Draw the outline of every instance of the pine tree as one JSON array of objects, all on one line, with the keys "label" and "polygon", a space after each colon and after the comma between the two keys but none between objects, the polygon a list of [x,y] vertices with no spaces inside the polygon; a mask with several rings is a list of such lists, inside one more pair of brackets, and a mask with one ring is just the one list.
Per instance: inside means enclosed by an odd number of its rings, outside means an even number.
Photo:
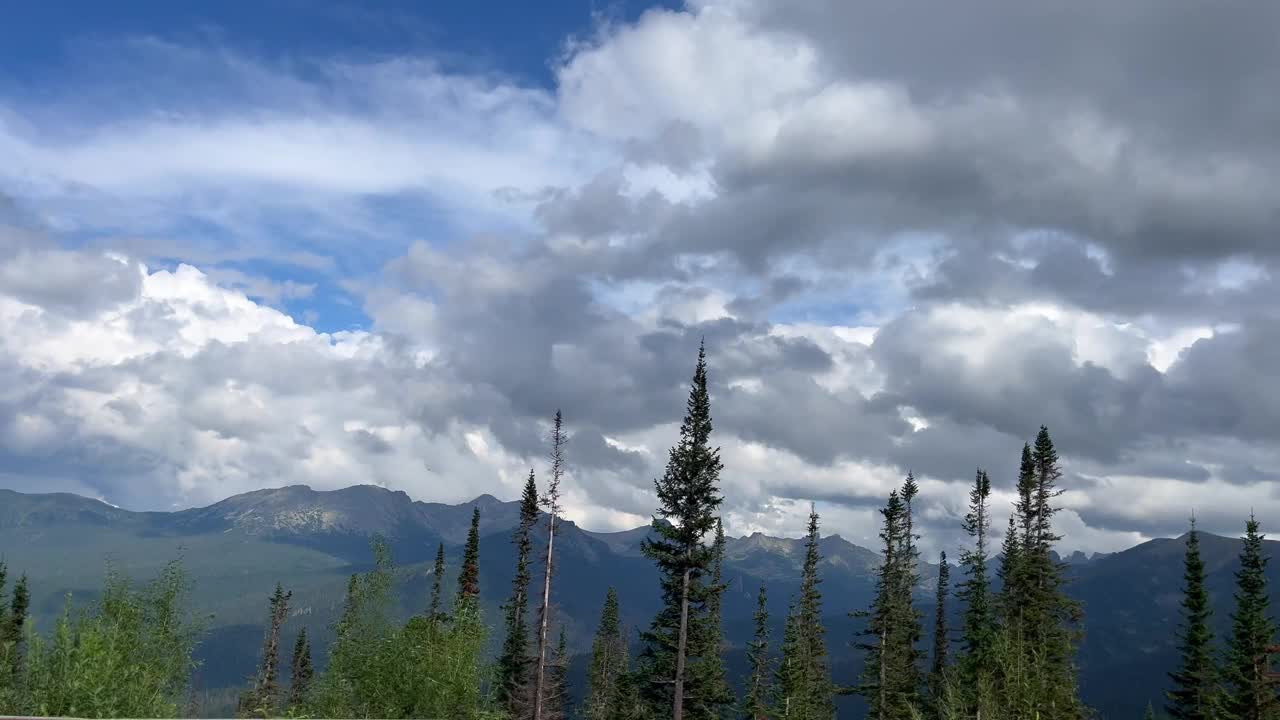
[{"label": "pine tree", "polygon": [[1236,574],[1235,608],[1232,617],[1232,629],[1224,671],[1225,678],[1229,691],[1226,695],[1225,709],[1232,720],[1262,720],[1278,717],[1276,682],[1272,674],[1274,669],[1270,649],[1275,641],[1276,627],[1269,614],[1269,600],[1265,572],[1267,562],[1259,522],[1251,515],[1247,523],[1240,559],[1240,568]]},{"label": "pine tree", "polygon": [[445,554],[444,543],[439,543],[434,566],[431,597],[427,616],[430,621],[437,624],[443,621],[444,616],[442,602],[443,579],[445,568]]},{"label": "pine tree", "polygon": [[291,680],[289,698],[289,708],[301,708],[306,701],[314,674],[310,645],[305,626],[299,632],[294,647],[291,663]]},{"label": "pine tree", "polygon": [[253,717],[261,714],[265,717],[269,717],[279,705],[280,697],[279,674],[279,646],[282,627],[288,615],[288,605],[291,595],[278,583],[269,603],[270,610],[268,627],[264,640],[261,663],[252,687],[240,700],[240,717]]},{"label": "pine tree", "polygon": [[903,513],[903,531],[900,542],[901,546],[898,556],[901,565],[898,575],[899,584],[896,590],[896,602],[905,637],[901,643],[905,658],[900,669],[903,692],[908,693],[913,706],[919,707],[921,683],[919,664],[922,659],[918,646],[923,636],[923,616],[915,607],[913,601],[913,589],[920,583],[919,566],[919,553],[916,542],[919,538],[914,532],[914,517],[913,502],[919,490],[910,470],[901,490]]},{"label": "pine tree", "polygon": [[792,718],[792,697],[801,684],[798,680],[800,674],[799,665],[800,648],[798,627],[799,623],[796,602],[792,599],[785,618],[781,660],[775,673],[776,703],[776,716],[785,720]]},{"label": "pine tree", "polygon": [[723,565],[726,543],[721,520],[717,518],[712,551],[712,570],[709,584],[699,583],[694,594],[699,610],[705,621],[692,627],[696,634],[690,641],[696,648],[697,661],[689,665],[691,687],[697,687],[697,695],[689,695],[686,710],[687,716],[698,720],[721,718],[728,714],[734,703],[734,695],[729,686],[723,662],[724,635],[722,621],[722,597],[726,587],[723,580]]},{"label": "pine tree", "polygon": [[819,544],[819,515],[811,505],[805,545],[805,557],[802,569],[800,594],[795,607],[792,642],[784,648],[785,658],[784,691],[788,700],[787,717],[799,720],[830,720],[835,714],[833,700],[834,688],[830,675],[822,616],[822,599],[818,569],[821,558]]},{"label": "pine tree", "polygon": [[543,717],[547,720],[563,720],[568,717],[568,710],[571,704],[571,699],[568,692],[567,676],[569,660],[565,630],[561,627],[556,648],[549,662],[543,709]]},{"label": "pine tree", "polygon": [[593,643],[591,664],[588,677],[588,689],[583,715],[588,720],[615,720],[618,716],[620,697],[628,668],[628,653],[626,640],[622,632],[618,599],[616,589],[609,587],[598,629]]},{"label": "pine tree", "polygon": [[965,607],[963,633],[963,652],[960,662],[960,671],[967,687],[976,688],[979,677],[990,677],[994,670],[993,649],[996,637],[996,624],[991,599],[987,566],[987,540],[990,527],[990,517],[987,503],[991,492],[990,480],[986,472],[980,469],[975,474],[975,480],[969,496],[969,510],[964,519],[963,528],[973,540],[973,547],[964,551],[961,557],[961,565],[965,579],[961,582],[958,596]]},{"label": "pine tree", "polygon": [[1146,708],[1144,715],[1144,720],[1155,720],[1155,713],[1154,708],[1151,702],[1149,701]]},{"label": "pine tree", "polygon": [[[9,667],[3,669],[15,677],[21,672],[24,652],[23,646],[25,638],[24,627],[29,615],[30,596],[27,576],[23,573],[15,584],[7,612],[0,614],[0,657],[7,658]],[[4,586],[0,581],[0,590]]]},{"label": "pine tree", "polygon": [[718,448],[710,446],[712,427],[707,379],[705,347],[701,347],[678,443],[671,448],[664,476],[654,483],[661,506],[653,520],[653,535],[642,543],[642,552],[657,563],[660,573],[664,606],[642,637],[643,644],[642,659],[646,681],[642,690],[655,710],[664,705],[670,706],[672,720],[684,720],[686,694],[697,698],[701,689],[690,687],[687,667],[690,663],[691,639],[698,636],[697,625],[705,621],[695,604],[698,587],[710,569],[714,553],[702,543],[714,527],[717,509],[722,500],[718,488],[721,465]]},{"label": "pine tree", "polygon": [[943,688],[948,659],[949,641],[947,622],[947,600],[950,590],[950,569],[945,552],[940,552],[937,583],[935,597],[935,611],[932,662],[929,682],[933,707],[937,707],[942,700]]},{"label": "pine tree", "polygon": [[1021,636],[1024,626],[1024,613],[1028,604],[1032,602],[1032,592],[1028,582],[1025,561],[1032,551],[1030,544],[1035,523],[1035,509],[1034,498],[1036,482],[1036,466],[1030,445],[1024,443],[1021,454],[1019,474],[1016,486],[1017,497],[1002,548],[1002,561],[999,575],[1002,584],[999,605],[1006,629]]},{"label": "pine tree", "polygon": [[531,532],[539,517],[538,497],[534,472],[530,470],[521,501],[519,522],[512,539],[517,549],[517,563],[512,585],[512,595],[504,607],[506,631],[502,653],[497,662],[497,698],[500,705],[506,708],[509,714],[515,718],[519,704],[528,704],[521,694],[527,688],[529,680],[528,628],[526,620],[529,587],[531,580],[529,565],[532,549]]},{"label": "pine tree", "polygon": [[1198,534],[1193,517],[1187,538],[1184,565],[1184,594],[1182,602],[1183,621],[1178,634],[1178,648],[1181,658],[1179,670],[1169,674],[1174,688],[1167,693],[1166,711],[1176,720],[1211,720],[1217,716],[1218,702],[1218,685],[1213,646],[1213,636],[1210,626],[1211,610],[1206,583],[1206,570],[1200,554]]},{"label": "pine tree", "polygon": [[552,581],[554,569],[554,544],[558,519],[562,509],[560,505],[560,484],[566,470],[564,449],[569,439],[564,431],[562,413],[557,409],[554,419],[551,435],[551,476],[547,492],[541,501],[548,515],[548,537],[544,565],[545,569],[542,599],[539,611],[539,626],[537,648],[537,660],[533,691],[534,720],[544,720],[543,705],[546,683],[546,667],[548,651]]},{"label": "pine tree", "polygon": [[477,601],[479,594],[479,533],[480,511],[477,505],[473,510],[473,514],[464,550],[462,565],[458,579],[457,598],[456,605],[459,609],[463,603]]},{"label": "pine tree", "polygon": [[920,711],[918,653],[914,644],[920,635],[919,616],[912,604],[911,591],[914,585],[914,559],[911,555],[912,544],[907,539],[906,509],[899,492],[894,490],[882,510],[883,524],[880,536],[884,544],[882,562],[877,575],[876,594],[870,610],[856,614],[869,620],[862,634],[870,640],[855,644],[864,651],[864,673],[858,692],[866,698],[870,707],[868,717],[878,720],[898,720],[912,717]]},{"label": "pine tree", "polygon": [[758,594],[757,608],[753,615],[755,626],[754,639],[748,644],[748,659],[750,666],[750,674],[747,681],[747,693],[744,699],[742,714],[749,720],[768,720],[772,695],[772,675],[769,654],[769,637],[766,586],[761,584]]}]

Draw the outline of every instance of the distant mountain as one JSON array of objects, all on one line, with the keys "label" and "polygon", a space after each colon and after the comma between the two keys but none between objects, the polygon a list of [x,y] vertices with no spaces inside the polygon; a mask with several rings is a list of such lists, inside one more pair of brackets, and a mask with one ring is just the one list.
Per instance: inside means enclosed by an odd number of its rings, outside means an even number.
[{"label": "distant mountain", "polygon": [[[493,625],[499,622],[498,606],[508,592],[515,559],[510,535],[518,520],[518,504],[486,495],[459,505],[416,502],[403,493],[366,485],[329,492],[294,486],[244,493],[207,507],[173,512],[133,512],[71,494],[24,494],[0,489],[0,554],[15,572],[29,573],[38,623],[45,624],[60,611],[68,592],[79,602],[95,598],[107,560],[133,577],[148,578],[169,560],[181,555],[195,582],[194,600],[199,610],[214,613],[213,626],[199,653],[205,662],[196,680],[204,690],[237,685],[251,672],[258,652],[267,597],[278,580],[294,591],[289,636],[305,625],[322,648],[341,605],[347,576],[369,566],[369,538],[376,533],[387,536],[399,568],[401,609],[405,615],[423,609],[431,581],[431,561],[438,543],[446,545],[450,566],[446,580],[451,585],[474,507],[481,508],[481,596]],[[1184,538],[1154,540],[1116,554],[1066,557],[1071,576],[1070,592],[1085,605],[1086,633],[1080,654],[1082,691],[1102,718],[1136,717],[1150,699],[1158,706],[1174,654]],[[558,540],[557,618],[564,623],[579,666],[584,660],[607,586],[619,589],[624,623],[634,630],[645,626],[659,607],[654,565],[639,552],[649,527],[614,533],[587,532],[566,521]],[[730,671],[740,673],[757,589],[762,583],[768,587],[773,624],[778,637],[789,600],[798,589],[804,541],[757,534],[727,540],[726,569],[729,586],[724,605]],[[868,606],[880,555],[834,535],[821,539],[822,575],[829,640],[837,682],[852,683],[861,665],[849,646],[855,626],[847,612]],[[1203,535],[1202,544],[1220,633],[1227,627],[1239,540]],[[917,598],[928,617],[937,567],[923,563]],[[856,703],[844,700],[841,715],[854,717]],[[1272,565],[1272,586],[1280,589],[1280,566]],[[1280,544],[1267,541],[1271,555],[1280,554]]]}]

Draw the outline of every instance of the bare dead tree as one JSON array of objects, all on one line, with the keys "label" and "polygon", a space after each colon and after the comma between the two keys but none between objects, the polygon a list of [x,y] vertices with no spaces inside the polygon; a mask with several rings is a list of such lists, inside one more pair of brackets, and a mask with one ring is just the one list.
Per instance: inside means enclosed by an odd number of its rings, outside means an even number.
[{"label": "bare dead tree", "polygon": [[534,713],[533,720],[544,720],[544,700],[546,681],[548,635],[550,608],[550,597],[554,563],[554,544],[557,520],[560,513],[560,483],[565,470],[564,448],[567,442],[563,427],[561,411],[556,410],[551,435],[551,476],[547,490],[542,499],[543,508],[548,515],[548,538],[546,554],[543,596],[540,610],[537,665],[533,696]]}]

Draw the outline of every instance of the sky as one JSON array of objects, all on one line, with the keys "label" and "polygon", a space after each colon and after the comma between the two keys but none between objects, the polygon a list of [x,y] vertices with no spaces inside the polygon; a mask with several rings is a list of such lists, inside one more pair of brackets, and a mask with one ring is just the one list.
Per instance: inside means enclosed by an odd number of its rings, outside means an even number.
[{"label": "sky", "polygon": [[590,530],[622,530],[645,523],[656,506],[652,486],[678,430],[699,341],[706,341],[728,532],[800,536],[812,500],[828,532],[874,548],[879,506],[909,470],[918,477],[925,549],[954,549],[975,469],[990,473],[996,517],[1007,516],[1021,447],[1047,424],[1064,461],[1059,529],[1064,550],[1109,551],[1184,531],[1191,513],[1207,531],[1237,535],[1251,510],[1264,521],[1280,513],[1280,306],[1276,305],[1280,210],[1280,4],[1157,0],[1055,4],[845,0],[692,0],[652,6],[637,2],[339,3],[268,0],[262,3],[46,2],[12,8],[0,28],[0,486],[31,492],[73,491],[137,510],[200,506],[246,490],[302,483],[323,490],[370,482],[428,501],[460,502],[484,493],[515,500],[528,469],[546,470],[548,420],[561,408],[570,433],[567,516]]}]

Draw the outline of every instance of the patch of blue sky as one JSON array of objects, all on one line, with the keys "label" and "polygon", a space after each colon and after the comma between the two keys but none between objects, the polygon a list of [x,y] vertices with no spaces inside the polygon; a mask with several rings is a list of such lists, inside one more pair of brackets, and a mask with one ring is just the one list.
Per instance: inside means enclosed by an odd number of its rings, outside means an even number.
[{"label": "patch of blue sky", "polygon": [[553,61],[562,51],[567,38],[591,34],[597,16],[630,22],[650,7],[680,7],[676,0],[559,0],[536,3],[523,0],[490,0],[486,2],[422,2],[418,0],[372,0],[358,4],[333,0],[265,0],[192,3],[169,0],[57,0],[14,4],[0,25],[0,64],[10,75],[25,77],[34,84],[64,79],[66,74],[79,72],[74,54],[75,43],[107,38],[148,36],[179,44],[211,43],[270,58],[305,57],[361,57],[432,54],[446,66],[468,71],[483,68],[549,88],[554,84]]}]

